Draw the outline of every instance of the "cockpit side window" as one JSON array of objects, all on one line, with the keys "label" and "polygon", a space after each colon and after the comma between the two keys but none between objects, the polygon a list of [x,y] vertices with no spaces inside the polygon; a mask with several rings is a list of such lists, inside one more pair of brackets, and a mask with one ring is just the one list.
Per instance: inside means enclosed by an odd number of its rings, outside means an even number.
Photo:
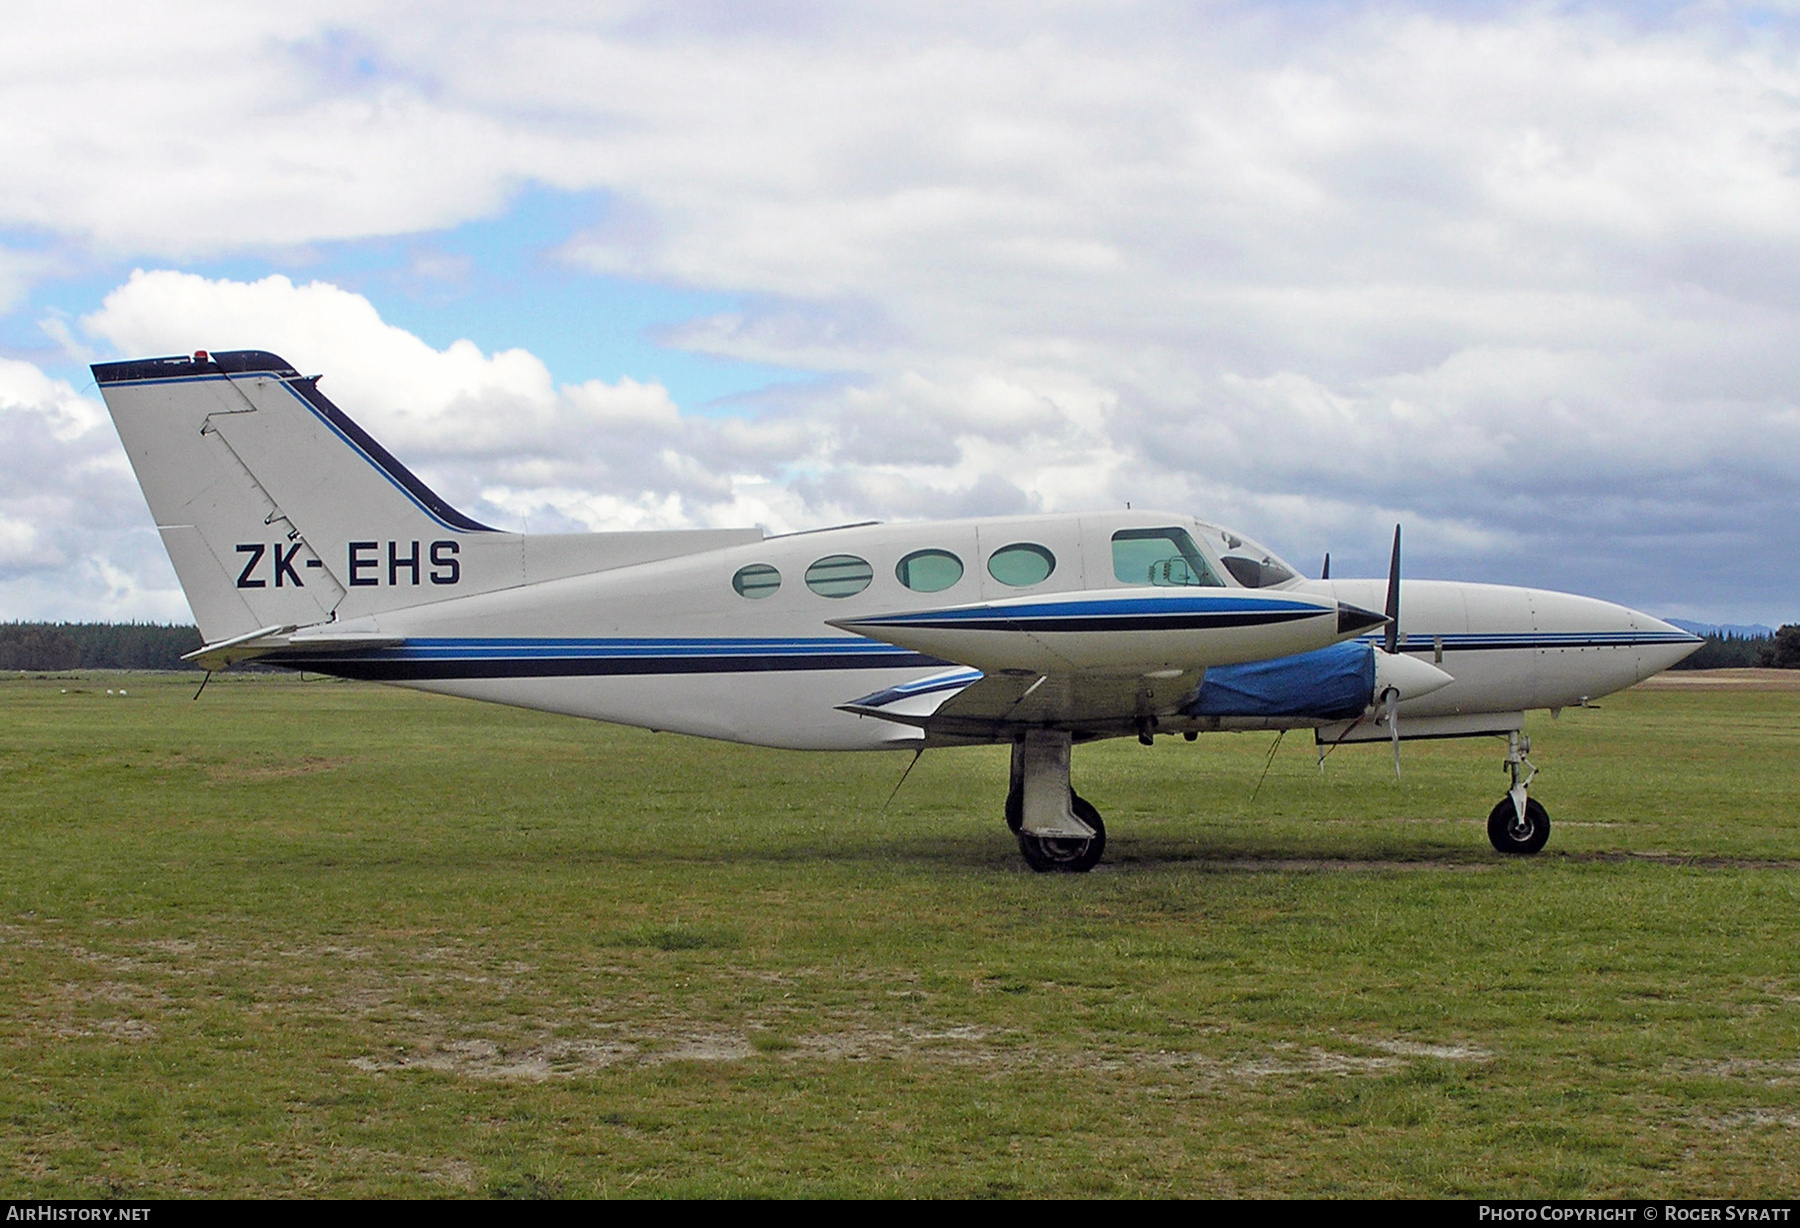
[{"label": "cockpit side window", "polygon": [[1189,534],[1180,527],[1120,530],[1113,535],[1112,543],[1115,577],[1123,583],[1134,585],[1219,587],[1225,586],[1201,554]]}]

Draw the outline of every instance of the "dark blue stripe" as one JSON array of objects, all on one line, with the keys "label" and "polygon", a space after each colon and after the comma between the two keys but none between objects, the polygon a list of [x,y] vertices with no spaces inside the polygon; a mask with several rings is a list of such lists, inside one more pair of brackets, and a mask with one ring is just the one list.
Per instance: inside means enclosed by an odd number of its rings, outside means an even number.
[{"label": "dark blue stripe", "polygon": [[628,639],[624,638],[408,638],[404,644],[356,654],[396,659],[472,659],[554,657],[568,659],[581,658],[751,656],[881,655],[907,651],[885,643],[849,636],[778,639],[734,638],[707,639],[691,638]]},{"label": "dark blue stripe", "polygon": [[844,624],[853,627],[885,627],[1014,632],[1141,632],[1267,626],[1322,616],[1331,612],[1310,607],[1303,612],[1276,611],[1256,613],[1183,614],[1061,617],[989,615],[985,618],[966,618],[939,620],[927,618],[910,618],[902,622],[875,619],[857,620]]},{"label": "dark blue stripe", "polygon": [[293,669],[363,680],[392,681],[608,676],[679,675],[943,667],[953,663],[931,656],[889,648],[879,653],[860,652],[834,653],[649,656],[399,657],[376,653],[338,657],[271,654],[260,661]]},{"label": "dark blue stripe", "polygon": [[1222,596],[1210,597],[1169,596],[1102,600],[1089,599],[1061,601],[1050,600],[1004,607],[986,605],[957,609],[921,611],[852,620],[863,625],[899,626],[918,625],[950,625],[993,619],[1033,623],[1046,618],[1062,618],[1191,615],[1249,614],[1283,613],[1291,617],[1310,617],[1336,612],[1314,604],[1297,602]]}]

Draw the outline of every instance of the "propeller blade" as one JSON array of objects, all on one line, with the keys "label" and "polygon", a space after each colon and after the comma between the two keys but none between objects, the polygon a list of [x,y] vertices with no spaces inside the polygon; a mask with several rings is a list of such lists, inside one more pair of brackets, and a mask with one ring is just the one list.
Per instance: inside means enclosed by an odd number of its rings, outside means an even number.
[{"label": "propeller blade", "polygon": [[1327,551],[1324,556],[1321,572],[1320,580],[1329,580],[1330,576],[1330,555]]},{"label": "propeller blade", "polygon": [[1384,650],[1390,654],[1397,653],[1399,642],[1401,526],[1396,524],[1390,567],[1385,612],[1388,622],[1385,635]]}]

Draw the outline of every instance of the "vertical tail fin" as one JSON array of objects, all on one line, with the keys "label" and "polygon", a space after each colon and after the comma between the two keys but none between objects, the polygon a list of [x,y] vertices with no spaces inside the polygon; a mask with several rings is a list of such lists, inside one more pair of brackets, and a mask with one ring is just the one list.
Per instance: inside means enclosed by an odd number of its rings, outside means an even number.
[{"label": "vertical tail fin", "polygon": [[[518,539],[469,519],[440,498],[279,357],[259,350],[94,365],[93,371],[205,638],[210,643],[266,628],[301,626],[520,582]],[[474,547],[505,542],[504,559]]]}]

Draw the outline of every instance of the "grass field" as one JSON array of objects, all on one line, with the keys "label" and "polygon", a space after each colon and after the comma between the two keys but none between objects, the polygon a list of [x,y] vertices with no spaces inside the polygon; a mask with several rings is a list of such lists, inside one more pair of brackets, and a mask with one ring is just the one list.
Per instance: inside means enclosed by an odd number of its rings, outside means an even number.
[{"label": "grass field", "polygon": [[185,676],[86,675],[0,681],[0,1042],[0,1194],[7,1196],[1161,1195],[1730,1196],[1792,1194],[1800,1166],[1800,691],[1638,690],[1532,727],[1554,834],[1543,856],[1506,862],[1489,851],[1481,822],[1503,789],[1499,742],[1412,745],[1397,784],[1384,747],[1340,749],[1319,775],[1309,739],[1289,735],[1256,792],[1272,738],[1260,735],[1080,748],[1075,781],[1109,821],[1108,860],[1089,877],[1031,875],[1001,823],[1003,750],[927,754],[883,814],[905,756],[789,754],[694,741],[359,685],[269,676],[215,678],[198,703]]}]

